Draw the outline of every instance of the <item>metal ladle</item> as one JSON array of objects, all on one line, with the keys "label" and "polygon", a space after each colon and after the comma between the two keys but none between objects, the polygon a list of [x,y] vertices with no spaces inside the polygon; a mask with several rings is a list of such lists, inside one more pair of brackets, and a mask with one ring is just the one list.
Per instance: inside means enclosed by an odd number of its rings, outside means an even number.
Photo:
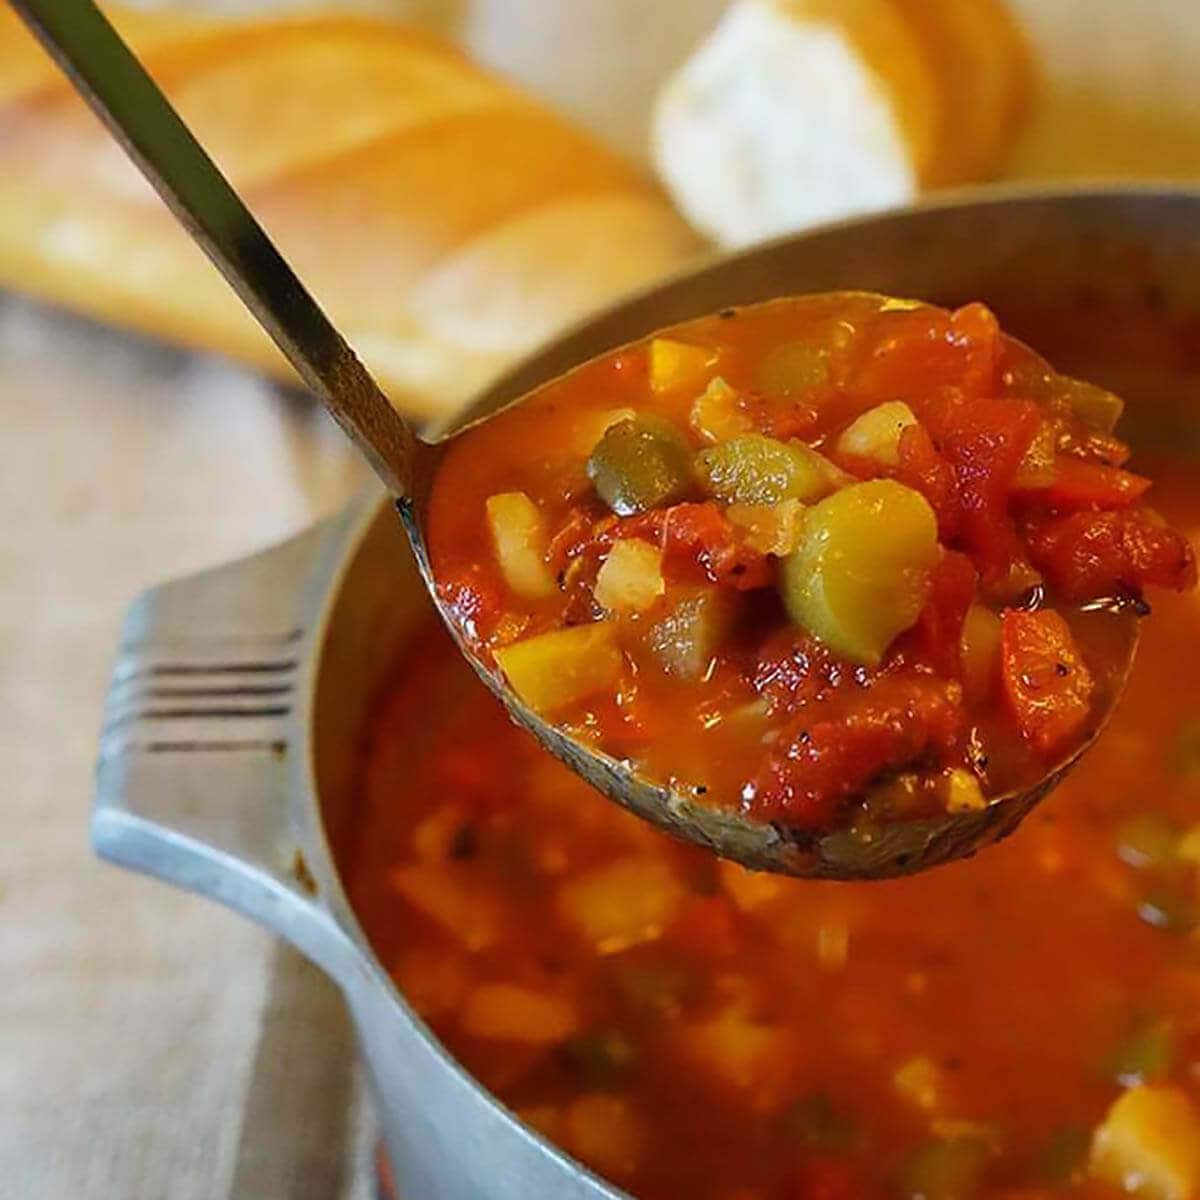
[{"label": "metal ladle", "polygon": [[[91,0],[10,0],[192,237],[197,241],[309,387],[319,397],[394,496],[426,586],[444,618],[432,578],[424,530],[424,516],[432,478],[450,435],[423,442],[398,414],[147,73]],[[982,810],[887,824],[866,838],[845,830],[817,837],[777,824],[751,821],[738,812],[706,806],[639,775],[628,763],[591,749],[553,728],[518,700],[497,671],[480,661],[447,619],[464,656],[513,717],[555,755],[609,797],[670,832],[751,867],[802,876],[839,879],[879,878],[916,871],[969,854],[1012,831],[1078,760],[1090,741],[1031,786],[999,797]],[[543,360],[540,378],[518,369],[481,394],[455,424],[460,430],[520,398],[555,373]],[[1127,612],[1122,619],[1121,641],[1124,663],[1092,741],[1114,706],[1133,659],[1137,637],[1137,617]],[[558,372],[576,364],[559,355],[554,365]]]}]

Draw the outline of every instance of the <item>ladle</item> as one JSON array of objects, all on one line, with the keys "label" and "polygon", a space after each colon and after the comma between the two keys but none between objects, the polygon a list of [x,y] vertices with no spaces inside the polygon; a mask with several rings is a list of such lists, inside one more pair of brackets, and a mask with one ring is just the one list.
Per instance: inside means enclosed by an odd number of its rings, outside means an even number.
[{"label": "ladle", "polygon": [[[12,4],[191,235],[197,241],[308,386],[319,397],[395,497],[425,584],[440,612],[424,535],[424,517],[431,481],[449,435],[423,442],[399,415],[127,46],[91,0],[11,0]],[[984,810],[897,822],[864,837],[847,830],[814,838],[782,826],[751,821],[736,811],[708,807],[638,774],[629,764],[580,744],[544,721],[514,696],[497,670],[479,660],[447,620],[466,658],[516,721],[532,732],[543,746],[612,799],[672,833],[754,868],[809,877],[861,880],[910,873],[972,853],[1012,831],[1079,759],[1087,744],[1030,787],[995,798]],[[516,371],[486,390],[454,424],[459,430],[518,400],[537,382]],[[1128,611],[1123,620],[1124,680],[1136,649],[1137,618]],[[1105,719],[1121,693],[1114,687]]]}]

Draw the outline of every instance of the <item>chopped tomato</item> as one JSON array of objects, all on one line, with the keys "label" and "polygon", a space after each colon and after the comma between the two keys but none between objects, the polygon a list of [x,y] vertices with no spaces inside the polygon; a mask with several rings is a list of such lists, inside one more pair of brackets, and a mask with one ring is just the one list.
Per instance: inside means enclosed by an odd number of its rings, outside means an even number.
[{"label": "chopped tomato", "polygon": [[1090,714],[1094,682],[1065,620],[1053,609],[1032,612],[1007,609],[1002,615],[1001,638],[1001,672],[1005,697],[1024,737],[1040,753],[1048,755],[1063,748],[1083,728]]},{"label": "chopped tomato", "polygon": [[547,547],[546,560],[551,571],[556,575],[562,572],[570,561],[584,551],[593,540],[597,518],[596,514],[583,507],[577,506],[571,508],[557,530],[550,539]]},{"label": "chopped tomato", "polygon": [[768,586],[774,577],[767,557],[747,547],[736,528],[713,502],[701,503],[683,503],[620,521],[614,528],[619,528],[621,536],[638,536],[657,542],[665,552],[664,566],[685,573],[698,567],[708,580],[731,586],[739,590],[749,590]]},{"label": "chopped tomato", "polygon": [[938,452],[926,428],[918,423],[907,428],[901,435],[898,448],[899,464],[896,474],[898,481],[920,492],[933,509],[938,521],[939,538],[944,542],[952,540],[957,534],[961,521],[961,505],[955,473],[949,462]]},{"label": "chopped tomato", "polygon": [[931,679],[890,677],[880,679],[835,714],[818,716],[804,708],[785,727],[747,793],[747,808],[757,819],[778,819],[801,828],[817,829],[830,824],[841,801],[857,793],[883,772],[948,752],[957,742],[961,728],[960,689]]},{"label": "chopped tomato", "polygon": [[867,1185],[862,1169],[858,1164],[841,1157],[825,1154],[815,1155],[808,1159],[798,1168],[793,1185],[787,1194],[787,1200],[871,1200],[877,1193]]},{"label": "chopped tomato", "polygon": [[1197,577],[1195,551],[1184,535],[1162,523],[1155,515],[1143,508],[1110,512],[1086,512],[1037,518],[1026,523],[1025,536],[1032,560],[1058,595],[1069,601],[1089,600],[1152,585],[1183,591],[1195,585]]},{"label": "chopped tomato", "polygon": [[1142,497],[1151,485],[1151,480],[1116,467],[1060,455],[1054,462],[1054,479],[1048,486],[1027,491],[1024,498],[1060,511],[1073,511],[1083,509],[1112,509],[1128,507]]},{"label": "chopped tomato", "polygon": [[952,314],[918,309],[886,314],[880,323],[884,333],[855,379],[856,387],[872,398],[917,401],[942,387],[951,386],[970,396],[995,394],[1001,333],[994,317],[983,305],[971,304]]},{"label": "chopped tomato", "polygon": [[1031,401],[980,398],[950,407],[946,417],[942,453],[954,468],[962,509],[960,541],[979,567],[985,582],[995,582],[1005,576],[1012,564],[1024,558],[1008,509],[1015,473],[1041,422],[1039,410]]},{"label": "chopped tomato", "polygon": [[934,572],[930,596],[912,631],[906,635],[903,643],[905,655],[929,667],[944,678],[956,679],[961,677],[960,639],[966,614],[976,595],[978,576],[969,558],[958,552],[946,551]]},{"label": "chopped tomato", "polygon": [[460,564],[456,571],[442,570],[437,586],[438,599],[470,638],[484,638],[493,630],[504,610],[505,602],[503,590],[495,575],[479,563]]},{"label": "chopped tomato", "polygon": [[853,664],[837,656],[824,642],[812,635],[799,632],[793,628],[786,628],[767,640],[760,650],[751,680],[753,688],[766,698],[774,710],[791,711],[802,705],[821,698],[847,684],[865,686],[877,674],[869,668]]}]

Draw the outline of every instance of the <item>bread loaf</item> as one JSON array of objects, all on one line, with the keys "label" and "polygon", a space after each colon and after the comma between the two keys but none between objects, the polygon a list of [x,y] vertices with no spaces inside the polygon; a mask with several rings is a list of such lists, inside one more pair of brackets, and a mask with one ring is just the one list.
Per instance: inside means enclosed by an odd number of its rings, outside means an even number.
[{"label": "bread loaf", "polygon": [[736,0],[722,22],[659,92],[654,121],[654,158],[679,207],[697,227],[725,244],[738,245],[828,219],[909,202],[923,189],[980,180],[997,170],[1021,126],[1031,76],[1024,42],[1001,0]]},{"label": "bread loaf", "polygon": [[[238,22],[110,9],[111,17],[317,297],[399,405],[419,414],[445,413],[504,364],[593,308],[681,266],[700,246],[653,181],[585,135],[427,35],[371,18],[321,15]],[[100,318],[284,373],[286,365],[227,287],[6,6],[0,9],[0,283]]]}]

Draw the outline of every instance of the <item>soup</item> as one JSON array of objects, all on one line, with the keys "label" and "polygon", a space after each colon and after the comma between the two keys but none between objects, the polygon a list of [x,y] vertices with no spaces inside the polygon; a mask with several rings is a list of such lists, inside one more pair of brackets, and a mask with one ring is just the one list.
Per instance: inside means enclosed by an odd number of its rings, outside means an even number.
[{"label": "soup", "polygon": [[430,507],[430,557],[440,594],[463,635],[532,710],[688,797],[782,826],[804,847],[835,828],[870,841],[883,824],[985,809],[988,799],[1031,786],[1090,741],[1125,665],[1131,620],[1114,610],[1139,604],[1143,585],[1186,589],[1196,582],[1190,545],[1143,503],[1151,480],[1122,468],[1129,451],[1114,433],[1123,402],[1109,391],[1062,376],[1026,347],[1007,338],[982,303],[950,311],[863,292],[785,298],[688,322],[596,359],[455,440],[437,474]]},{"label": "soup", "polygon": [[[1127,694],[1107,733],[1069,780],[1006,842],[978,856],[911,879],[867,884],[818,883],[752,874],[666,837],[597,795],[516,729],[433,626],[403,661],[371,728],[356,846],[345,871],[352,901],[380,958],[406,996],[463,1065],[522,1118],[606,1178],[646,1200],[793,1200],[1110,1198],[1136,1182],[1147,1196],[1184,1200],[1200,1195],[1200,609],[1194,595],[1157,597]],[[1190,464],[1152,461],[1157,506],[1194,540],[1200,528],[1200,485]]]}]

